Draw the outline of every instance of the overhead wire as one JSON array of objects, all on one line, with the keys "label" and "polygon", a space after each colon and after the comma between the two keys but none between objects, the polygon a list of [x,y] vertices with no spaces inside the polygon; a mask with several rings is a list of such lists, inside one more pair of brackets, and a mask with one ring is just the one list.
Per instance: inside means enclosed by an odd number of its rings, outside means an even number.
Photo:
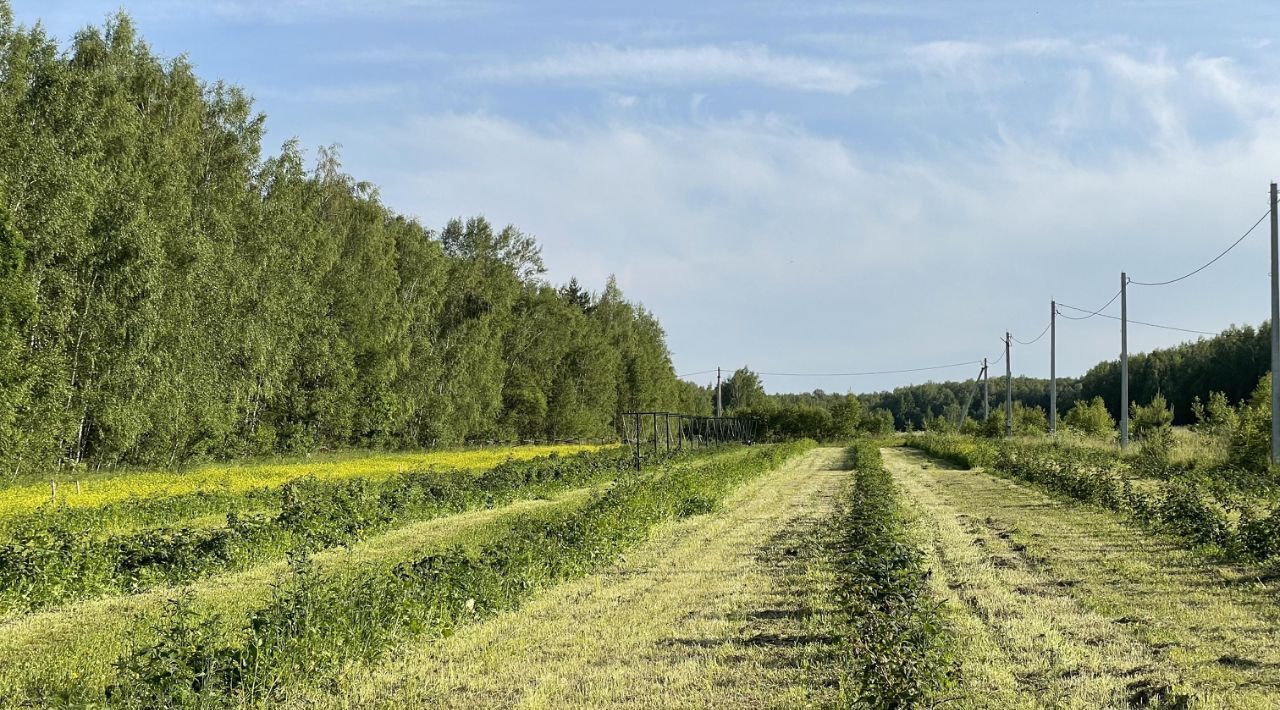
[{"label": "overhead wire", "polygon": [[835,377],[840,376],[864,376],[908,373],[955,368],[977,364],[981,364],[982,360],[974,360],[965,362],[924,367],[903,369],[859,372],[825,373],[797,373],[775,372],[759,372],[758,375],[781,376]]},{"label": "overhead wire", "polygon": [[717,371],[714,369],[706,370],[679,375],[677,375],[677,379],[681,379],[695,376],[704,374],[708,374]]},{"label": "overhead wire", "polygon": [[1236,247],[1246,238],[1271,214],[1269,208],[1246,232],[1222,252],[1206,263],[1191,272],[1170,280],[1157,282],[1143,282],[1130,279],[1129,283],[1134,285],[1145,286],[1160,286],[1169,285],[1180,281],[1186,279],[1199,273],[1215,263]]},{"label": "overhead wire", "polygon": [[1011,336],[1014,342],[1025,346],[1034,344],[1044,337],[1052,326],[1052,322],[1045,325],[1045,327],[1037,337],[1029,341],[1022,341],[1015,337]]},{"label": "overhead wire", "polygon": [[[1129,318],[1128,322],[1134,324],[1174,331],[1210,336],[1219,335],[1217,333],[1164,325],[1140,321]],[[1095,313],[1094,315],[1114,320],[1124,320],[1120,317],[1107,314]],[[1058,306],[1084,312],[1086,310],[1063,303],[1058,303]],[[1084,318],[1076,318],[1059,313],[1062,317],[1079,320]]]},{"label": "overhead wire", "polygon": [[[1094,311],[1090,312],[1085,309],[1080,309],[1069,306],[1066,307],[1088,313],[1088,315],[1077,317],[1058,313],[1064,317],[1073,320],[1084,320],[1102,314],[1100,313],[1114,303],[1117,298],[1123,293],[1123,290],[1117,292],[1110,300],[1101,307]],[[1057,305],[1066,305],[1060,303]]]}]

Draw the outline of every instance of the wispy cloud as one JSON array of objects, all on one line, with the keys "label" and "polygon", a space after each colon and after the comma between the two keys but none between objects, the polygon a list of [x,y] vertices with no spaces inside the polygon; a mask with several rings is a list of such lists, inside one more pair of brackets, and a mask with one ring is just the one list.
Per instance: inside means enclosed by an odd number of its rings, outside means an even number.
[{"label": "wispy cloud", "polygon": [[170,4],[175,13],[179,11],[209,15],[233,22],[264,22],[276,24],[299,24],[317,21],[329,21],[337,18],[405,16],[409,14],[447,19],[493,13],[496,3],[486,0],[196,0],[182,0]]},{"label": "wispy cloud", "polygon": [[416,86],[406,83],[380,82],[380,83],[320,85],[285,89],[263,89],[256,92],[260,98],[281,100],[302,103],[327,104],[366,104],[382,102],[392,99],[400,99],[416,95],[419,90]]},{"label": "wispy cloud", "polygon": [[676,85],[719,83],[749,83],[794,90],[838,94],[848,94],[869,85],[870,81],[851,65],[808,57],[776,54],[765,46],[756,44],[721,46],[714,45],[650,48],[622,48],[604,44],[592,44],[571,49],[558,55],[528,62],[493,66],[480,71],[479,76],[495,80],[525,80],[570,81],[609,84],[646,84]]},{"label": "wispy cloud", "polygon": [[353,64],[384,65],[417,65],[441,62],[452,58],[449,53],[434,49],[404,45],[345,50],[316,55],[317,59],[330,62]]},{"label": "wispy cloud", "polygon": [[[1263,209],[1267,165],[1280,158],[1280,143],[1262,134],[1242,145],[1200,146],[1150,153],[1122,153],[1090,166],[1034,141],[994,144],[979,152],[954,149],[915,159],[870,159],[842,140],[825,137],[771,116],[693,122],[614,121],[606,125],[584,122],[535,129],[486,113],[437,114],[369,132],[378,142],[348,146],[383,155],[398,167],[382,181],[388,200],[436,224],[451,216],[484,212],[500,223],[513,222],[542,238],[557,280],[574,274],[596,284],[616,270],[626,290],[660,313],[674,344],[715,343],[681,363],[694,370],[698,357],[713,362],[718,353],[762,353],[816,370],[841,364],[897,362],[904,352],[930,352],[940,361],[968,359],[1007,328],[1031,337],[1042,325],[1050,296],[1087,306],[1112,293],[1120,269],[1162,277],[1213,251]],[[1147,317],[1199,328],[1255,320],[1266,313],[1231,310],[1262,277],[1246,257],[1224,261],[1215,280],[1221,299],[1143,300],[1138,306]],[[1082,369],[1112,350],[1113,330],[1081,326],[1065,336],[1071,344],[1060,366]],[[895,335],[816,351],[808,346],[817,333],[827,333],[832,312],[851,330]],[[707,323],[706,310],[731,309],[747,283],[752,287],[752,328],[733,321]],[[1004,289],[973,288],[999,279]],[[823,308],[796,308],[797,303],[823,304]]]}]

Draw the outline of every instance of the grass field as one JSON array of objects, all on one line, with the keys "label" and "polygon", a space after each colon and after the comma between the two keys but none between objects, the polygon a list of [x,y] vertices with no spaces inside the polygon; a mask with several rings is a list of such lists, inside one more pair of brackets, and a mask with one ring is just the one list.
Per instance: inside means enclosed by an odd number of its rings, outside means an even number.
[{"label": "grass field", "polygon": [[[629,457],[608,451],[519,463],[527,481],[566,475],[564,486],[533,485],[526,494],[421,519],[398,519],[366,536],[308,553],[303,562],[274,559],[176,584],[62,603],[11,617],[0,625],[0,697],[7,706],[400,707],[641,708],[657,707],[1266,708],[1280,706],[1280,585],[1269,564],[1240,558],[1135,519],[1132,512],[1075,499],[1048,483],[1025,483],[1006,471],[962,467],[910,448],[863,442],[853,448],[788,445],[732,447],[647,459],[637,474]],[[503,467],[456,482],[482,485]]]}]

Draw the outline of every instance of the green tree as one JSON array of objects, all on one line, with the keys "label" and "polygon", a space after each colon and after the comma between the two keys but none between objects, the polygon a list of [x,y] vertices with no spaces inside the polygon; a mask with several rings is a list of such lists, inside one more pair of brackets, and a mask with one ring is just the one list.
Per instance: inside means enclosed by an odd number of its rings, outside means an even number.
[{"label": "green tree", "polygon": [[1155,431],[1170,428],[1174,420],[1174,414],[1165,397],[1160,393],[1156,393],[1147,406],[1142,406],[1134,402],[1131,406],[1131,425],[1135,437],[1140,439],[1150,435]]},{"label": "green tree", "polygon": [[744,367],[737,370],[722,383],[722,395],[723,405],[726,411],[734,410],[749,409],[760,406],[766,397],[759,375]]}]

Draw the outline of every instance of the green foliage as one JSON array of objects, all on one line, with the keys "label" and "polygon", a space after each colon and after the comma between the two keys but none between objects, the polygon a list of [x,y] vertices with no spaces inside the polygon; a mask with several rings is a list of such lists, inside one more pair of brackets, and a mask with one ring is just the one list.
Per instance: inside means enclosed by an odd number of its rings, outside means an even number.
[{"label": "green foliage", "polygon": [[836,597],[848,630],[841,659],[843,667],[840,692],[842,704],[858,707],[879,708],[921,707],[943,696],[957,681],[957,664],[950,651],[950,630],[940,603],[932,597],[928,581],[930,573],[922,553],[907,537],[905,520],[891,476],[883,467],[879,452],[870,442],[861,442],[852,450],[856,476],[847,496],[841,501],[832,522],[837,538],[835,569],[840,586]]},{"label": "green foliage", "polygon": [[893,432],[893,414],[887,409],[878,408],[867,411],[860,421],[859,430],[870,436],[882,436]]},{"label": "green foliage", "polygon": [[1139,452],[1134,465],[1149,476],[1164,477],[1168,475],[1176,442],[1171,427],[1166,426],[1148,429],[1140,441]]},{"label": "green foliage", "polygon": [[[813,444],[799,443],[755,449],[742,456],[716,457],[695,467],[677,465],[654,477],[640,477],[620,484],[585,506],[551,520],[532,518],[516,523],[502,539],[471,552],[454,549],[386,569],[372,569],[321,577],[305,562],[296,563],[291,579],[277,588],[270,602],[241,621],[237,634],[219,637],[203,632],[209,622],[177,606],[155,644],[141,645],[118,665],[119,679],[108,691],[107,700],[118,705],[163,706],[177,699],[188,704],[221,704],[235,700],[272,704],[289,684],[327,678],[350,662],[371,661],[399,640],[418,635],[449,635],[458,627],[517,606],[542,587],[582,575],[612,562],[625,550],[643,540],[654,524],[711,509],[739,484],[761,474]],[[71,689],[67,692],[80,704],[99,703],[104,699],[86,696],[90,691]]]},{"label": "green foliage", "polygon": [[1157,431],[1170,428],[1174,420],[1174,414],[1165,397],[1161,393],[1157,393],[1146,406],[1139,405],[1135,402],[1131,406],[1131,414],[1130,418],[1132,430],[1136,438],[1141,439],[1148,436]]},{"label": "green foliage", "polygon": [[[991,471],[1041,486],[1049,490],[1134,517],[1138,521],[1179,536],[1193,544],[1207,546],[1224,556],[1268,561],[1280,554],[1280,509],[1261,503],[1256,493],[1242,492],[1186,477],[1172,478],[1166,481],[1148,481],[1151,485],[1139,489],[1130,478],[1129,464],[1117,451],[1053,442],[1028,442],[1016,440],[987,441],[970,437],[929,435],[908,438],[907,445],[966,466],[982,465]],[[1153,430],[1147,442],[1171,440],[1171,432],[1167,428]],[[1151,454],[1140,453],[1133,466],[1147,476],[1143,459]]]},{"label": "green foliage", "polygon": [[932,456],[969,468],[975,468],[988,466],[995,462],[995,447],[992,443],[979,438],[968,436],[942,435],[929,433],[924,435],[912,437],[907,440],[907,445],[921,450]]},{"label": "green foliage", "polygon": [[925,431],[933,433],[947,434],[955,432],[956,428],[955,424],[949,419],[941,415],[935,415],[928,418],[925,422]]},{"label": "green foliage", "polygon": [[1231,405],[1224,393],[1220,392],[1210,392],[1208,402],[1202,402],[1198,396],[1194,398],[1191,408],[1196,420],[1195,429],[1199,432],[1213,436],[1227,436],[1238,426],[1238,415],[1236,411]]},{"label": "green foliage", "polygon": [[[830,438],[838,440],[851,439],[861,431],[867,431],[871,428],[879,428],[876,422],[864,421],[872,414],[867,412],[859,399],[852,395],[845,395],[842,399],[838,399],[829,406],[829,412],[831,419]],[[878,431],[874,434],[886,433]]]},{"label": "green foliage", "polygon": [[722,385],[722,403],[726,411],[759,408],[767,397],[759,376],[745,367],[739,369],[726,379]]},{"label": "green foliage", "polygon": [[[159,584],[176,584],[292,554],[308,553],[357,541],[397,525],[482,507],[492,507],[628,476],[634,467],[633,452],[623,447],[594,452],[519,461],[510,460],[478,476],[468,471],[410,471],[380,482],[358,479],[324,482],[311,478],[297,479],[276,490],[251,492],[248,497],[260,505],[275,509],[253,514],[229,513],[225,526],[205,527],[170,525],[105,535],[92,528],[94,520],[89,514],[65,508],[37,512],[12,524],[0,549],[0,612],[35,609],[74,599],[106,593],[134,592]],[[706,455],[704,450],[688,450],[678,455],[657,457],[644,451],[645,465],[671,458],[687,459]],[[171,505],[162,510],[177,516],[187,511]],[[155,516],[157,511],[143,509],[144,520]],[[198,505],[200,497],[185,499]]]},{"label": "green foliage", "polygon": [[779,401],[775,399],[766,400],[762,408],[737,412],[761,418],[761,439],[776,441],[808,438],[816,440],[845,442],[860,434],[880,436],[892,433],[893,429],[892,415],[885,409],[866,411],[859,400],[850,394],[821,404],[814,404]]},{"label": "green foliage", "polygon": [[1240,408],[1237,414],[1234,428],[1229,435],[1229,445],[1228,464],[1251,471],[1266,471],[1270,468],[1271,434],[1271,398],[1272,376],[1269,372],[1259,380],[1250,397]]},{"label": "green foliage", "polygon": [[292,140],[271,156],[263,151],[265,120],[240,88],[199,79],[186,59],[162,60],[142,41],[129,18],[122,14],[60,46],[41,28],[0,27],[0,468],[11,477],[60,465],[175,464],[189,460],[350,447],[430,447],[481,439],[536,439],[613,435],[620,410],[705,409],[705,393],[677,383],[661,327],[650,313],[625,299],[613,280],[596,296],[574,282],[557,291],[541,279],[545,269],[535,239],[513,227],[498,228],[481,218],[452,220],[437,232],[386,208],[373,187],[344,173],[335,150],[318,150],[312,165]]},{"label": "green foliage", "polygon": [[1048,433],[1048,419],[1046,410],[1038,406],[1029,406],[1016,400],[1013,404],[1013,432],[1015,436],[1042,435]]},{"label": "green foliage", "polygon": [[1070,429],[1085,435],[1103,437],[1113,437],[1116,432],[1116,422],[1107,409],[1104,401],[1101,396],[1096,396],[1087,402],[1082,400],[1076,402],[1068,412],[1063,419],[1064,425]]}]

